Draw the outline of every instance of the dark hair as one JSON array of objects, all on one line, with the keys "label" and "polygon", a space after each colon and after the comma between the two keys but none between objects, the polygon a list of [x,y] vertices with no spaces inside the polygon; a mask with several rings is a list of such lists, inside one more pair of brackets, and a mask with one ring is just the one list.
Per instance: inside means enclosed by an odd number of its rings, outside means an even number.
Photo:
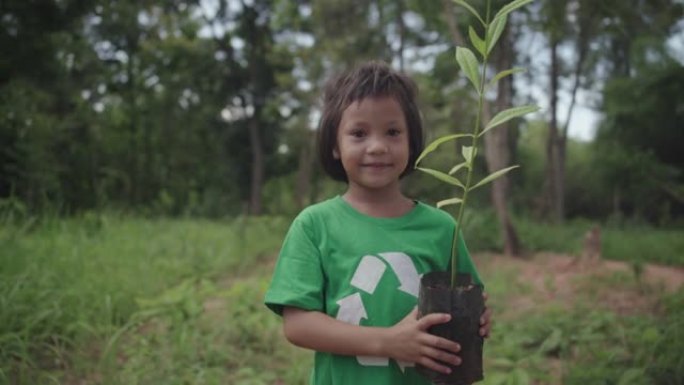
[{"label": "dark hair", "polygon": [[424,138],[422,120],[416,101],[418,90],[414,81],[404,74],[393,70],[385,62],[371,61],[333,77],[325,86],[323,97],[323,109],[318,129],[317,142],[319,157],[324,170],[335,180],[347,182],[347,176],[340,160],[334,158],[333,151],[337,143],[337,133],[343,112],[351,104],[370,97],[392,97],[399,103],[403,111],[408,128],[409,156],[407,167],[402,173],[401,178],[413,171],[415,161],[424,148]]}]

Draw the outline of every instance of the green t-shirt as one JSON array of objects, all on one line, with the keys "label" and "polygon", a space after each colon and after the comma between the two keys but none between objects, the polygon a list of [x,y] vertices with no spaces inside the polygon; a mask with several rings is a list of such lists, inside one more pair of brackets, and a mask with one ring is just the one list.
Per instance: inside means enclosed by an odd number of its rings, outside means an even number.
[{"label": "green t-shirt", "polygon": [[[397,218],[374,218],[358,212],[338,196],[304,209],[293,222],[283,244],[265,300],[266,306],[280,315],[284,306],[320,311],[345,322],[367,326],[392,326],[401,320],[416,306],[420,275],[433,271],[447,271],[455,222],[446,212],[418,202],[409,213]],[[412,363],[401,363],[385,357],[359,357],[316,352],[312,380],[312,385],[428,385],[429,381],[415,371]],[[459,238],[459,271],[471,273],[477,284],[481,282],[464,242]]]}]

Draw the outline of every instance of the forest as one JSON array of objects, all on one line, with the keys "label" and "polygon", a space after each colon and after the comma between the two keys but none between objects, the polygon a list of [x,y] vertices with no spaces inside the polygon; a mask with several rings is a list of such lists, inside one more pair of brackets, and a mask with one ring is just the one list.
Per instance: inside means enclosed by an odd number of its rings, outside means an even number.
[{"label": "forest", "polygon": [[[323,84],[334,74],[367,60],[381,60],[416,80],[427,140],[468,131],[475,120],[477,98],[455,60],[455,47],[473,45],[473,15],[457,0],[7,0],[0,2],[0,384],[305,384],[311,355],[285,344],[278,321],[260,302],[289,221],[306,206],[344,192],[345,185],[328,178],[319,166],[315,147]],[[683,384],[684,254],[684,3],[678,0],[536,0],[510,15],[488,65],[491,72],[517,68],[485,96],[484,114],[490,118],[512,105],[535,104],[541,109],[488,132],[473,171],[481,177],[512,164],[520,167],[475,193],[466,214],[469,246],[490,285],[497,325],[486,352],[486,384]],[[406,195],[433,204],[452,193],[451,187],[416,171],[402,181]],[[591,232],[599,231],[600,280],[581,261]],[[451,163],[461,144],[445,145],[426,161],[435,168]],[[468,0],[468,4],[488,15],[511,1]],[[527,314],[511,307],[512,298]]]},{"label": "forest", "polygon": [[[468,15],[450,1],[196,1],[145,2],[141,1],[6,1],[2,8],[0,91],[2,111],[0,125],[0,193],[3,209],[30,214],[53,212],[63,216],[86,211],[121,210],[157,215],[213,217],[291,213],[331,193],[319,169],[312,149],[322,83],[334,73],[364,60],[383,60],[412,74],[419,83],[424,117],[429,137],[470,127],[474,98],[464,85],[454,58],[454,46],[468,44]],[[630,4],[624,2],[538,1],[512,16],[491,66],[524,68],[528,71],[502,83],[489,102],[492,114],[508,101],[532,101],[543,108],[539,113],[511,124],[488,141],[495,159],[481,157],[481,169],[495,163],[524,165],[518,173],[512,174],[505,202],[512,211],[555,222],[573,218],[644,222],[658,226],[678,223],[684,213],[682,104],[683,70],[682,4],[660,0]],[[406,184],[410,194],[432,202],[442,191],[427,179],[417,178]],[[578,126],[578,109],[590,110],[597,117],[591,126]]]}]

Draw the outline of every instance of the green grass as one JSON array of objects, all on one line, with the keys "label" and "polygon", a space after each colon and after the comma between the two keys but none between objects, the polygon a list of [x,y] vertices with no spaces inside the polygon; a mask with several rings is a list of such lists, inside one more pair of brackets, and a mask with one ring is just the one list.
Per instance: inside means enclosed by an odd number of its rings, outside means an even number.
[{"label": "green grass", "polygon": [[633,262],[647,262],[671,265],[684,266],[684,230],[655,230],[647,228],[640,228],[618,229],[608,228],[603,233],[603,254],[605,258]]},{"label": "green grass", "polygon": [[[282,336],[280,319],[261,305],[275,254],[289,223],[282,217],[227,221],[145,219],[91,213],[71,220],[7,221],[0,229],[0,384],[165,384],[306,385],[312,354],[287,343]],[[680,353],[684,347],[684,291],[666,296],[627,273],[618,278],[579,284],[582,291],[574,303],[551,304],[537,301],[534,285],[519,280],[519,271],[485,256],[479,257],[494,312],[495,331],[486,346],[485,385],[548,383],[559,377],[567,384],[601,383],[610,384],[677,384],[684,380],[684,361]],[[624,259],[636,256],[660,260],[656,254],[676,255],[681,243],[676,232],[633,229],[608,229],[604,231],[604,254],[617,253]],[[520,221],[517,228],[528,249],[573,253],[590,223],[576,222],[556,227]],[[607,309],[589,307],[610,291],[632,292],[651,296],[658,304],[657,313],[619,315]],[[517,311],[512,305],[522,296],[535,306],[528,312]],[[480,216],[472,228],[486,231],[492,223]],[[485,244],[495,238],[489,233],[474,237]],[[563,372],[554,374],[554,363],[562,363]],[[646,247],[651,253],[634,252]]]},{"label": "green grass", "polygon": [[216,222],[193,220],[150,220],[91,214],[76,219],[34,222],[6,223],[0,230],[0,332],[0,383],[12,379],[11,383],[57,382],[59,372],[77,364],[72,355],[90,355],[88,344],[95,344],[94,350],[101,350],[101,342],[111,340],[141,309],[140,300],[158,295],[184,282],[197,282],[247,271],[259,260],[259,256],[272,255],[278,248],[288,223],[282,218],[261,218],[257,220],[239,220],[232,222]]},{"label": "green grass", "polygon": [[[603,259],[618,260],[636,263],[654,263],[678,266],[684,266],[684,229],[662,229],[646,226],[630,226],[602,225],[601,224],[602,242],[602,255]],[[579,256],[582,252],[584,235],[597,223],[582,219],[571,220],[559,225],[537,222],[525,217],[514,217],[514,223],[517,234],[524,250],[529,253],[542,252],[552,252]],[[498,220],[492,210],[479,210],[467,214],[466,221],[465,237],[471,251],[501,251],[503,248],[499,234]]]},{"label": "green grass", "polygon": [[[659,286],[646,284],[633,274],[620,272],[605,279],[596,279],[587,274],[578,277],[574,295],[556,300],[530,292],[530,287],[516,279],[519,270],[493,262],[484,256],[482,274],[486,277],[491,298],[488,305],[494,309],[494,327],[492,335],[485,345],[485,385],[530,384],[630,384],[647,385],[684,383],[684,357],[680,354],[684,349],[684,288],[672,294],[663,293]],[[654,304],[654,311],[640,311],[633,309],[626,313],[615,312],[601,300],[620,292],[626,298],[638,296]],[[534,301],[534,305],[522,312],[513,306],[522,295]],[[501,289],[506,286],[511,288],[507,291]]]}]

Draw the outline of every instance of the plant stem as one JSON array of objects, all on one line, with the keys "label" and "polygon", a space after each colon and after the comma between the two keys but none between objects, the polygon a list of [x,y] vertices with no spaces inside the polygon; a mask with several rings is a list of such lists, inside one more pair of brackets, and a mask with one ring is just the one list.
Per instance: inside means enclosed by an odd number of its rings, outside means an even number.
[{"label": "plant stem", "polygon": [[[488,52],[487,47],[484,51],[479,88],[479,95],[478,106],[471,145],[474,152],[470,158],[466,160],[468,169],[466,182],[463,189],[464,193],[459,209],[452,242],[451,257],[451,288],[455,288],[458,272],[458,239],[462,225],[461,225],[472,180],[474,160],[477,154],[476,152],[484,105],[484,92],[487,66]],[[485,41],[485,47],[489,45],[489,36],[488,36],[491,0],[487,0],[486,25],[484,29]]]}]

